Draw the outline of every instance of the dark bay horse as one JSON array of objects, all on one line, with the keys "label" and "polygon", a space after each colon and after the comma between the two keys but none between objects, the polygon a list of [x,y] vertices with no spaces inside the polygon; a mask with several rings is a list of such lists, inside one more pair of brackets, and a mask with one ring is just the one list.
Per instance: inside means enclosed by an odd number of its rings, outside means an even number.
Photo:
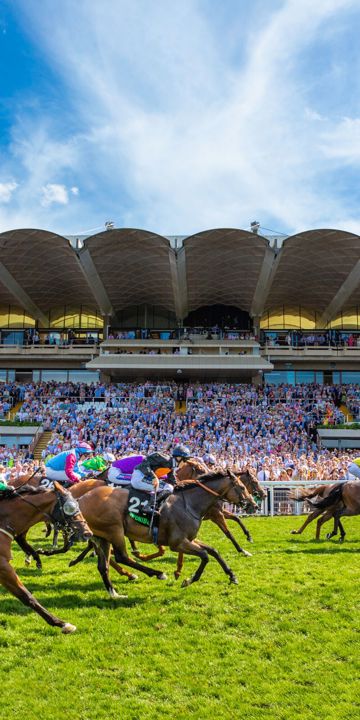
[{"label": "dark bay horse", "polygon": [[[252,542],[251,535],[239,517],[224,508],[222,499],[217,501],[209,510],[203,518],[203,520],[209,520],[216,524],[223,533],[232,543],[238,552],[246,556],[251,557],[251,553],[242,548],[230,531],[225,520],[232,520],[238,523],[249,541]],[[189,459],[182,463],[180,467],[176,472],[176,478],[177,482],[192,480],[209,471],[208,467],[203,463],[194,459]],[[244,484],[247,489],[252,496],[256,496],[262,499],[266,497],[266,493],[257,480],[247,468],[244,472],[235,473]],[[149,555],[140,554],[135,545],[131,540],[132,549],[134,556],[143,561],[148,561],[163,556],[165,551],[163,546],[159,546],[157,552]],[[176,571],[175,576],[177,579],[181,573],[183,562],[183,556],[180,554]],[[258,508],[255,502],[250,509],[254,510]]]},{"label": "dark bay horse", "polygon": [[11,556],[11,543],[13,539],[27,533],[30,528],[40,522],[46,520],[74,532],[80,539],[89,540],[92,534],[82,515],[78,504],[68,491],[64,490],[58,483],[54,483],[54,491],[22,487],[13,497],[7,497],[6,490],[0,502],[0,583],[24,604],[29,607],[42,617],[51,626],[60,627],[63,633],[71,633],[77,630],[75,626],[60,619],[45,609],[27,589],[22,583],[10,564]]},{"label": "dark bay horse", "polygon": [[[186,586],[200,579],[210,556],[214,557],[233,583],[237,582],[234,573],[215,549],[196,539],[203,517],[218,500],[224,500],[237,505],[243,502],[254,503],[244,484],[229,470],[204,474],[194,482],[185,483],[167,498],[160,509],[159,544],[167,546],[174,552],[194,555],[200,557],[200,566],[190,579],[182,583]],[[126,548],[125,538],[146,543],[153,543],[150,530],[134,520],[127,514],[128,491],[103,486],[85,494],[79,501],[80,507],[94,535],[98,557],[98,568],[107,589],[112,597],[117,596],[108,574],[109,566],[110,548],[113,547],[116,561],[148,575],[164,579],[164,574],[140,563],[129,557]],[[74,565],[76,560],[69,564]]]},{"label": "dark bay horse", "polygon": [[297,489],[295,498],[295,490],[291,490],[290,497],[296,501],[307,500],[314,509],[301,528],[297,531],[293,531],[293,534],[299,534],[310,522],[318,517],[316,533],[316,540],[320,540],[320,533],[322,525],[333,517],[334,525],[333,531],[327,534],[328,539],[332,538],[340,529],[340,542],[343,542],[346,534],[340,519],[343,516],[351,516],[360,514],[360,483],[357,481],[336,482],[329,485],[323,485],[308,489],[302,488]]}]

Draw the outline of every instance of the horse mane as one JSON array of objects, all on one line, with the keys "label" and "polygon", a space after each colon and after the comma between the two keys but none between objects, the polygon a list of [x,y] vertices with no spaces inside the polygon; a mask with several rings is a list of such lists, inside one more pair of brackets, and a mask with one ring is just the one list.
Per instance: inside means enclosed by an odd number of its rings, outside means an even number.
[{"label": "horse mane", "polygon": [[182,481],[177,482],[174,488],[174,492],[182,491],[198,487],[198,483],[200,482],[205,485],[213,480],[217,480],[228,475],[228,471],[221,468],[219,468],[215,471],[208,472],[200,475],[195,480],[189,479]]},{"label": "horse mane", "polygon": [[15,488],[15,494],[10,487],[5,491],[0,492],[0,500],[7,500],[16,499],[19,495],[32,494],[41,494],[45,492],[45,489],[41,487],[34,487],[26,484],[18,488],[20,489]]},{"label": "horse mane", "polygon": [[190,458],[186,460],[186,464],[187,464],[191,467],[198,472],[202,474],[206,473],[206,466],[203,462],[198,459],[194,458]]}]

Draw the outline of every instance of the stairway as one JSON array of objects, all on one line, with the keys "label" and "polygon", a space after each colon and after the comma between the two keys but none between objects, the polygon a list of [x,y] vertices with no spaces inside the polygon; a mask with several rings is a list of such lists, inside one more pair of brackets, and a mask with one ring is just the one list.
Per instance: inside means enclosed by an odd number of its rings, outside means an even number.
[{"label": "stairway", "polygon": [[45,431],[40,435],[38,440],[35,446],[33,451],[34,455],[34,459],[40,462],[42,459],[42,452],[47,446],[51,439],[52,433],[51,431]]},{"label": "stairway", "polygon": [[11,408],[8,414],[8,419],[10,420],[14,420],[16,415],[22,406],[24,401],[19,401]]},{"label": "stairway", "polygon": [[185,414],[186,412],[186,401],[184,400],[176,400],[175,403],[175,412],[178,414]]},{"label": "stairway", "polygon": [[345,420],[345,422],[352,422],[353,420],[353,416],[345,404],[342,404],[339,406],[339,410],[343,413]]}]

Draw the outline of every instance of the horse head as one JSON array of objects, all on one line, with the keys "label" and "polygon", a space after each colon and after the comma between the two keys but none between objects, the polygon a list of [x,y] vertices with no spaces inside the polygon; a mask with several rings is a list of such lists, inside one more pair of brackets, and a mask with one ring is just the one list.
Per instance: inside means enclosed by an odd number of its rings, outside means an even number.
[{"label": "horse head", "polygon": [[239,478],[246,486],[250,493],[256,498],[263,500],[267,495],[267,490],[260,485],[260,483],[252,470],[251,471],[248,467],[239,473],[235,473]]},{"label": "horse head", "polygon": [[50,514],[52,521],[59,527],[68,531],[73,539],[88,541],[92,537],[92,533],[83,516],[80,510],[79,504],[69,491],[64,489],[60,484],[54,481],[54,491],[44,491],[55,493],[55,503]]}]

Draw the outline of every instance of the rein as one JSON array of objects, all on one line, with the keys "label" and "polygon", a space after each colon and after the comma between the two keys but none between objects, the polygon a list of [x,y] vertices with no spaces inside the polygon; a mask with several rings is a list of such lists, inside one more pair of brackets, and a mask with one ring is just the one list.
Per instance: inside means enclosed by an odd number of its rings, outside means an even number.
[{"label": "rein", "polygon": [[39,467],[35,469],[35,470],[30,476],[30,477],[23,481],[16,489],[16,491],[20,490],[23,486],[27,484],[40,470],[40,465]]}]

